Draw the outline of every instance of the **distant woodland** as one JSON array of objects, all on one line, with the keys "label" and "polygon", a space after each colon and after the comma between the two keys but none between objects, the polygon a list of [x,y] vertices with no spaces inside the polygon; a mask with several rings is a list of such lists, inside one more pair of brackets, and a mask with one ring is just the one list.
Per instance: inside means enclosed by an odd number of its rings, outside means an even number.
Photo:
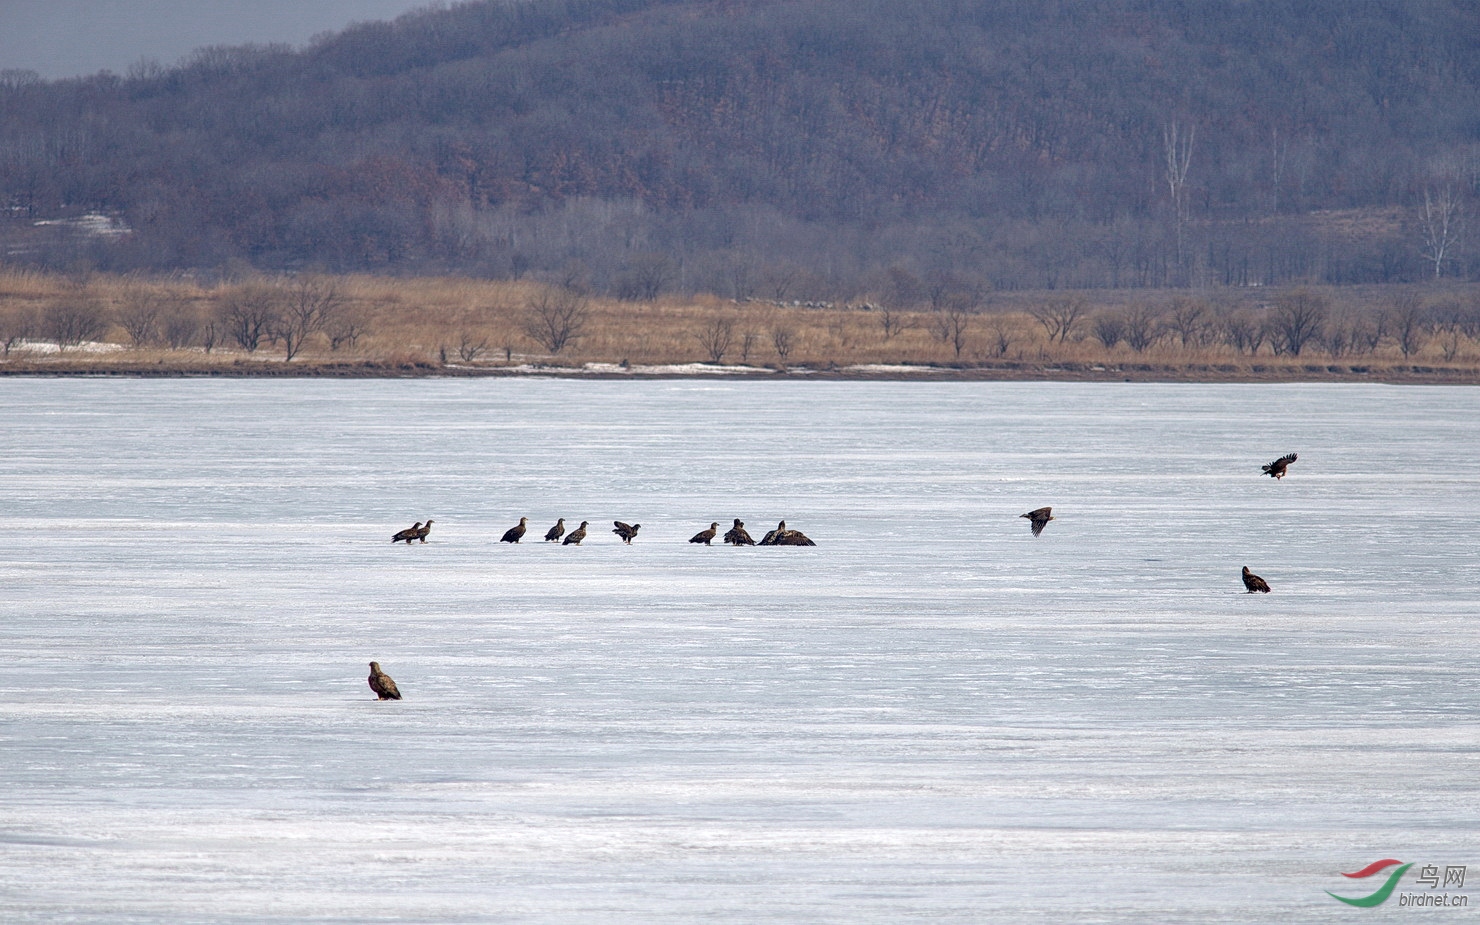
[{"label": "distant woodland", "polygon": [[911,308],[1011,291],[1381,284],[1480,279],[1480,6],[1468,0],[1250,0],[1206,3],[1177,0],[534,0],[453,4],[320,37],[308,47],[208,47],[172,67],[142,60],[126,73],[50,82],[13,70],[0,75],[0,261],[47,271],[290,271],[430,275],[551,283],[621,301],[700,292],[737,300],[862,299]]}]

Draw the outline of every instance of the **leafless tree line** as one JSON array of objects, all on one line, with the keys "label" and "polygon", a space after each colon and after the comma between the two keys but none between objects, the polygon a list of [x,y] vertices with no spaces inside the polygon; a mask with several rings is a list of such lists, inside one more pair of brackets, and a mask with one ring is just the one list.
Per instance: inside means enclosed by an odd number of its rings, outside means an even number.
[{"label": "leafless tree line", "polygon": [[29,340],[48,341],[64,351],[101,338],[114,323],[122,329],[132,348],[204,349],[208,353],[227,340],[252,353],[271,343],[283,351],[285,363],[294,359],[314,335],[322,335],[332,350],[355,346],[369,328],[362,314],[349,306],[336,281],[327,277],[305,276],[291,279],[250,281],[234,286],[212,304],[206,306],[178,292],[140,282],[127,283],[111,310],[97,297],[82,289],[58,296],[42,307],[0,313],[0,349],[7,358],[18,345]]},{"label": "leafless tree line", "polygon": [[[1166,346],[1194,351],[1225,347],[1240,355],[1253,356],[1265,351],[1272,355],[1296,357],[1319,351],[1333,358],[1372,354],[1390,344],[1407,360],[1436,342],[1446,361],[1454,360],[1466,340],[1480,340],[1480,305],[1447,300],[1429,306],[1413,295],[1398,296],[1382,308],[1335,314],[1328,299],[1319,293],[1299,290],[1280,296],[1267,306],[1219,311],[1196,299],[1178,299],[1166,307],[1138,306],[1093,314],[1088,320],[1091,336],[1108,351],[1122,344],[1136,354]],[[1051,334],[1058,331],[1060,343],[1079,321],[1043,308],[1034,314]]]}]

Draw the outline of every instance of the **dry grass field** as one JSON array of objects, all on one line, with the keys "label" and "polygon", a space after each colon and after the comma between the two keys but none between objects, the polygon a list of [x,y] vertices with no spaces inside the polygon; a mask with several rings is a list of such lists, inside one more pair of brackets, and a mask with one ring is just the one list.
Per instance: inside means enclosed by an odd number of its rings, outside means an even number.
[{"label": "dry grass field", "polygon": [[0,374],[268,375],[373,376],[539,374],[674,375],[693,371],[698,363],[744,375],[805,371],[809,375],[876,377],[928,375],[968,378],[1247,379],[1357,378],[1384,381],[1480,382],[1480,286],[1462,284],[1274,290],[1035,292],[952,294],[902,307],[865,297],[848,304],[740,302],[704,295],[628,303],[541,283],[445,278],[328,277],[256,278],[204,286],[187,278],[89,276],[77,277],[0,271]]}]

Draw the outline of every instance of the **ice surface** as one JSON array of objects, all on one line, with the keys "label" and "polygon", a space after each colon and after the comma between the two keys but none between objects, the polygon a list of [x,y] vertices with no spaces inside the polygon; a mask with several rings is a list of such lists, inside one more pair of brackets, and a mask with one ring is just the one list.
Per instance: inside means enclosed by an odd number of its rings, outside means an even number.
[{"label": "ice surface", "polygon": [[[0,379],[0,506],[10,538],[0,557],[0,922],[1197,922],[1342,921],[1399,909],[1351,910],[1324,893],[1372,891],[1338,875],[1379,859],[1480,866],[1480,569],[1480,389],[1378,386],[494,380],[336,381]],[[738,517],[757,538],[783,518],[818,542],[816,548],[709,548],[685,542],[697,530]],[[378,703],[364,681],[372,658],[398,681],[404,701]],[[592,524],[582,547],[540,542],[555,518]],[[390,545],[391,533],[432,517],[427,544]],[[1036,540],[1018,514],[1048,504],[1057,517]],[[1279,483],[1258,467],[1290,450],[1301,456]],[[1242,594],[1242,565],[1266,577],[1273,594]],[[643,524],[630,548],[610,532],[613,519]],[[497,542],[523,515],[531,519],[523,544]]]}]

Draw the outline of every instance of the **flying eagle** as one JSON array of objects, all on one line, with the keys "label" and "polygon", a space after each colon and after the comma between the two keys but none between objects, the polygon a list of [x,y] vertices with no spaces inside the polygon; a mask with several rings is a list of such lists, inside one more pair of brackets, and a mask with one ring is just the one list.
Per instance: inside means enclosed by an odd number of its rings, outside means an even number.
[{"label": "flying eagle", "polygon": [[1248,593],[1260,592],[1265,593],[1269,593],[1271,589],[1267,582],[1259,576],[1252,573],[1246,565],[1242,570],[1242,579]]},{"label": "flying eagle", "polygon": [[718,522],[712,522],[709,528],[698,533],[691,537],[689,542],[696,544],[701,543],[707,546],[711,544],[718,532]]},{"label": "flying eagle", "polygon": [[556,524],[547,531],[544,537],[545,541],[549,542],[559,540],[565,533],[564,518],[559,518]]},{"label": "flying eagle", "polygon": [[755,545],[755,541],[751,537],[745,529],[744,522],[737,518],[733,522],[733,527],[725,534],[723,538],[726,543],[737,546],[748,545]]},{"label": "flying eagle", "polygon": [[381,701],[391,699],[398,700],[403,699],[393,679],[382,671],[378,662],[372,660],[369,665],[371,671],[368,680],[368,684]]},{"label": "flying eagle", "polygon": [[625,544],[630,544],[640,528],[641,524],[632,524],[630,525],[620,521],[614,521],[614,527],[613,532],[619,536]]},{"label": "flying eagle", "polygon": [[528,517],[521,517],[518,525],[512,527],[505,532],[500,541],[518,544],[526,532]]},{"label": "flying eagle", "polygon": [[1020,515],[1020,517],[1030,519],[1031,523],[1032,534],[1036,537],[1040,534],[1048,522],[1055,519],[1051,514],[1051,507],[1046,506]]},{"label": "flying eagle", "polygon": [[562,545],[579,545],[586,538],[588,521],[582,521],[579,527],[565,536]]},{"label": "flying eagle", "polygon": [[776,529],[768,532],[758,545],[764,546],[775,545],[815,546],[815,543],[799,531],[788,529],[785,520],[781,520]]},{"label": "flying eagle", "polygon": [[413,539],[417,539],[420,535],[421,522],[417,521],[413,527],[402,530],[393,535],[392,540],[393,543],[404,541],[408,546]]},{"label": "flying eagle", "polygon": [[1277,480],[1281,479],[1285,475],[1288,465],[1296,461],[1299,456],[1295,453],[1290,453],[1274,461],[1261,467],[1263,473],[1271,476]]}]

